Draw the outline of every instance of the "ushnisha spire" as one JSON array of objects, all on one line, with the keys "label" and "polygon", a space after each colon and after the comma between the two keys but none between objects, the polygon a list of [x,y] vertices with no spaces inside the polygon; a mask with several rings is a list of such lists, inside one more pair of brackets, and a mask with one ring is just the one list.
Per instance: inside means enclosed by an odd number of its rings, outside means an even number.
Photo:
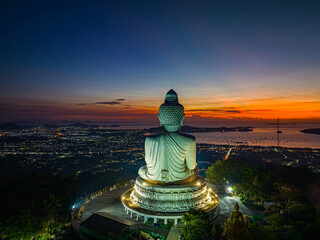
[{"label": "ushnisha spire", "polygon": [[172,89],[168,91],[165,98],[165,104],[179,104],[178,100],[178,96],[176,92]]}]

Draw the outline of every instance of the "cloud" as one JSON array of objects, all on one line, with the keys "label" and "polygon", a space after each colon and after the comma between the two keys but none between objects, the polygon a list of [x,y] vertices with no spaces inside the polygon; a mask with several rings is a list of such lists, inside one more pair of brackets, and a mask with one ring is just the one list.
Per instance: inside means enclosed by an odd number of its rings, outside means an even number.
[{"label": "cloud", "polygon": [[117,99],[114,101],[97,102],[93,103],[89,103],[85,104],[86,103],[82,103],[76,104],[81,106],[88,105],[114,105],[123,104],[121,103],[127,99],[120,98],[118,99]]},{"label": "cloud", "polygon": [[108,105],[114,105],[121,104],[121,102],[117,101],[111,101],[107,102],[98,102],[94,103],[97,105],[99,104]]},{"label": "cloud", "polygon": [[237,110],[225,110],[225,112],[234,113],[241,113],[241,111]]},{"label": "cloud", "polygon": [[241,111],[240,110],[236,110],[220,109],[194,109],[190,110],[186,110],[186,112],[221,112],[236,113],[241,113]]}]

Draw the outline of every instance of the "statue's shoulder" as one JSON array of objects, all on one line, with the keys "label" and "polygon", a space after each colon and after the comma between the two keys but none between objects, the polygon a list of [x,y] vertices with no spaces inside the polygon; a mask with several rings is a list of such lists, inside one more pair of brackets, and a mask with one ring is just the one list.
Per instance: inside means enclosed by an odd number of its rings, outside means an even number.
[{"label": "statue's shoulder", "polygon": [[160,138],[166,134],[162,132],[160,133],[155,133],[150,135],[146,137],[146,141],[151,141],[156,140]]},{"label": "statue's shoulder", "polygon": [[196,141],[194,136],[192,135],[190,135],[185,133],[179,132],[175,132],[177,133],[172,133],[170,134],[173,138],[181,143],[183,142],[185,144],[194,144],[195,142]]},{"label": "statue's shoulder", "polygon": [[195,141],[196,139],[194,136],[183,132],[179,132],[179,134],[185,138],[190,140],[191,141]]}]

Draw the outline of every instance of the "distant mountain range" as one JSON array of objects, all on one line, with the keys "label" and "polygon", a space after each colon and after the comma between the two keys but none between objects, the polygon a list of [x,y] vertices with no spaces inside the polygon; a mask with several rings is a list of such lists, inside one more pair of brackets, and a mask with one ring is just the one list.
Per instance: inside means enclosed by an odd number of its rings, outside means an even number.
[{"label": "distant mountain range", "polygon": [[[48,128],[68,127],[83,128],[97,128],[100,126],[98,125],[89,125],[81,123],[73,123],[75,124],[63,125],[63,126],[51,124],[49,125],[43,125],[43,127]],[[0,124],[0,130],[12,130],[16,129],[17,130],[25,128],[30,128],[30,126],[20,126],[16,124],[12,123],[3,123],[5,124]]]},{"label": "distant mountain range", "polygon": [[75,123],[73,124],[67,125],[71,127],[84,128],[97,128],[100,126],[98,125],[91,125],[80,123]]},{"label": "distant mountain range", "polygon": [[[253,128],[255,127],[228,127],[210,128],[195,127],[189,126],[182,126],[181,131],[184,132],[224,132],[248,132],[253,131]],[[159,127],[157,128],[153,128],[145,129],[148,131],[152,133],[155,133],[163,131],[163,128]]]},{"label": "distant mountain range", "polygon": [[306,129],[299,131],[303,133],[314,134],[320,135],[320,128],[314,128],[310,129]]},{"label": "distant mountain range", "polygon": [[[246,132],[253,131],[253,127],[227,127],[209,128],[205,127],[205,128],[200,127],[184,126],[183,126],[181,130],[183,132],[217,132]],[[75,124],[63,125],[63,126],[51,124],[52,125],[43,125],[43,127],[48,128],[68,127],[81,128],[99,128],[99,125],[91,125],[80,123],[73,123]],[[16,124],[12,123],[5,123],[0,125],[0,130],[17,130],[25,128],[30,128],[30,126],[20,126]],[[161,132],[164,129],[160,127],[156,127],[158,128],[154,128],[144,129],[147,131],[153,133]],[[109,127],[120,127],[120,125],[113,125]]]},{"label": "distant mountain range", "polygon": [[10,130],[17,129],[17,130],[22,128],[22,127],[13,123],[5,123],[0,125],[0,130]]},{"label": "distant mountain range", "polygon": [[97,128],[100,126],[98,125],[91,125],[80,123],[73,123],[75,124],[63,125],[53,125],[55,124],[47,125],[43,125],[43,127],[50,128],[66,127],[84,128]]}]

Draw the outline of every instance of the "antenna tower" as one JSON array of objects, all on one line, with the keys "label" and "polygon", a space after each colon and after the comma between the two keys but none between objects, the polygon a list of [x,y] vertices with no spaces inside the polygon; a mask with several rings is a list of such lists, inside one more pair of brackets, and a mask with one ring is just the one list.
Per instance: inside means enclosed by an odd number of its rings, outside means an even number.
[{"label": "antenna tower", "polygon": [[277,119],[277,149],[276,160],[276,164],[277,168],[279,164],[279,157],[280,141],[280,135],[282,132],[280,129],[279,116]]}]

